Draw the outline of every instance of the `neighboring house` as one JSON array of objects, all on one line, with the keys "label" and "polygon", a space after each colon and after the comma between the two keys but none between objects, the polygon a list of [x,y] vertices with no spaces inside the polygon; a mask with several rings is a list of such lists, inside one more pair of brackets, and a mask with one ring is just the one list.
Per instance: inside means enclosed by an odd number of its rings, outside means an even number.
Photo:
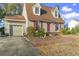
[{"label": "neighboring house", "polygon": [[23,34],[23,33],[27,33],[26,29],[27,31],[27,27],[32,26],[37,29],[38,27],[46,29],[45,30],[45,32],[60,32],[61,28],[63,28],[64,24],[64,20],[62,20],[62,18],[60,16],[59,8],[58,7],[52,8],[45,6],[41,5],[38,3],[25,3],[27,4],[23,4],[23,11],[22,15],[7,16],[5,16],[4,21],[5,33],[9,33],[9,35],[20,36],[24,35]]},{"label": "neighboring house", "polygon": [[71,20],[68,24],[68,28],[73,29],[71,28],[79,27],[79,20]]}]

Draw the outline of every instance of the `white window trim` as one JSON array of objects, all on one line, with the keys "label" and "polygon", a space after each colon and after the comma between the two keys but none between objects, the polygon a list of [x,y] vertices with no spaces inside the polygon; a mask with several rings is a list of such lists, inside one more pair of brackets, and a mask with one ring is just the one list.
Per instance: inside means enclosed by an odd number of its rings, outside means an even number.
[{"label": "white window trim", "polygon": [[[34,15],[38,15],[39,16],[41,12],[41,8],[40,3],[39,5],[35,5],[32,7]],[[35,13],[35,9],[36,7],[39,8],[39,13],[37,13],[39,14]]]},{"label": "white window trim", "polygon": [[55,11],[51,11],[53,16],[56,18],[59,18],[58,15],[59,17],[58,12],[56,17],[55,14],[56,9],[53,10]]},{"label": "white window trim", "polygon": [[54,14],[55,18],[58,18],[58,14],[57,12],[57,16],[55,16],[56,9],[55,11],[54,9]]},{"label": "white window trim", "polygon": [[[36,15],[40,15],[40,8],[39,7],[35,7],[34,9],[35,16]],[[36,11],[35,8],[39,8],[39,12],[37,14],[35,11]]]}]

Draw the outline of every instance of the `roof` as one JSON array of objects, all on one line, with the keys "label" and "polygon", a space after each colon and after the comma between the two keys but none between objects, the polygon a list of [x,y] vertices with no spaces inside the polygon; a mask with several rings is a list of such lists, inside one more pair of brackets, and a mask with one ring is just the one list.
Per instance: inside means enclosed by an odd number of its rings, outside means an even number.
[{"label": "roof", "polygon": [[32,8],[34,4],[35,3],[28,3],[27,2],[26,7],[28,18],[29,20],[34,21],[38,20],[39,19],[41,21],[50,22],[63,23],[64,23],[64,19],[63,21],[62,18],[57,18],[53,17],[52,13],[51,12],[52,10],[53,12],[54,8],[46,7],[48,6],[43,6],[41,7],[41,11],[47,12],[43,14],[42,14],[39,16],[33,14]]},{"label": "roof", "polygon": [[24,16],[19,15],[15,15],[13,16],[5,16],[5,19],[13,20],[14,21],[25,21],[25,20]]},{"label": "roof", "polygon": [[[64,23],[64,19],[63,21],[62,18],[57,18],[53,17],[52,13],[50,12],[55,10],[54,9],[54,8],[49,7],[41,5],[41,15],[40,16],[34,15],[32,8],[35,4],[36,3],[26,3],[26,9],[29,21],[30,20],[31,21],[35,21],[39,19],[40,21],[49,22]],[[13,21],[19,20],[17,21],[24,20],[25,20],[24,16],[20,15],[16,15],[12,16],[5,16],[6,19],[15,19]],[[22,5],[23,5],[23,4],[22,3]],[[27,17],[27,16],[26,15],[26,17]]]}]

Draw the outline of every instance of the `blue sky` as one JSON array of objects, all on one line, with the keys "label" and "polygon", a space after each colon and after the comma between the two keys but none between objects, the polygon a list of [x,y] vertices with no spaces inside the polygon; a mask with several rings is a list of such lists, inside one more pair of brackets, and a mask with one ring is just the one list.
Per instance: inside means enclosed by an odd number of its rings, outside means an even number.
[{"label": "blue sky", "polygon": [[48,6],[53,8],[54,7],[57,5],[59,6],[61,15],[64,20],[65,20],[65,23],[67,23],[72,20],[74,19],[75,21],[76,19],[79,20],[79,3],[43,3],[43,5]]}]

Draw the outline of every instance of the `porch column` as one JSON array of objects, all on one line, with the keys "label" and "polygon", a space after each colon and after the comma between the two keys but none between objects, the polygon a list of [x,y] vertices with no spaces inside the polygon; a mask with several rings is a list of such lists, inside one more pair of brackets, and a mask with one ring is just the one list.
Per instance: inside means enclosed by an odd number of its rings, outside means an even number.
[{"label": "porch column", "polygon": [[41,22],[41,30],[43,27],[43,22]]},{"label": "porch column", "polygon": [[47,32],[50,32],[50,23],[47,23]]},{"label": "porch column", "polygon": [[34,27],[36,30],[36,22],[34,20]]}]

